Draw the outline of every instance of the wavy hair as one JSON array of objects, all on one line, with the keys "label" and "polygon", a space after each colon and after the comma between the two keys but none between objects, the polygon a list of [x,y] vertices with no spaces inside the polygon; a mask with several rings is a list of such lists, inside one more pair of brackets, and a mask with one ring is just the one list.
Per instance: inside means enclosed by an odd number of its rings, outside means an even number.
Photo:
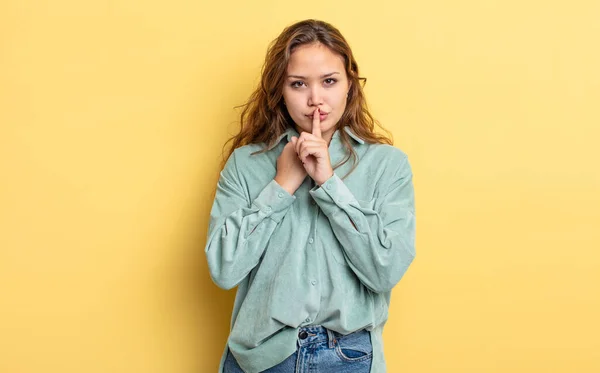
[{"label": "wavy hair", "polygon": [[[283,102],[283,87],[290,58],[295,49],[303,45],[319,43],[327,47],[333,52],[343,58],[346,74],[351,85],[345,110],[335,128],[341,130],[346,126],[359,137],[368,143],[378,143],[393,144],[391,133],[380,125],[369,112],[363,90],[366,78],[360,77],[358,66],[348,43],[337,28],[323,21],[311,19],[298,22],[285,28],[279,36],[270,43],[262,69],[260,83],[244,104],[235,108],[243,108],[240,117],[240,132],[228,139],[223,148],[231,141],[232,144],[223,160],[223,166],[236,148],[253,143],[264,143],[264,148],[251,154],[263,153],[274,144],[277,138],[294,124]],[[346,131],[339,131],[341,140],[346,151],[346,156],[332,168],[337,168],[352,158],[353,166],[349,173],[353,171],[357,163],[357,156],[351,145],[350,139]],[[381,128],[388,136],[379,134],[374,132],[375,125]]]}]

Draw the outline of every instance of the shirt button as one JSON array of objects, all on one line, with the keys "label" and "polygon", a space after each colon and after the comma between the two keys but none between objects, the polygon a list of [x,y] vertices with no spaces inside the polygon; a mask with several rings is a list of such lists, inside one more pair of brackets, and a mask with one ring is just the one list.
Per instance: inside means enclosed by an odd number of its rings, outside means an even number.
[{"label": "shirt button", "polygon": [[326,187],[327,190],[331,190],[331,186],[329,183]]},{"label": "shirt button", "polygon": [[311,320],[310,318],[306,318],[305,321],[306,322],[308,323],[312,321]]},{"label": "shirt button", "polygon": [[279,198],[283,198],[283,196],[284,196],[282,192],[279,192],[278,195]]},{"label": "shirt button", "polygon": [[302,330],[299,334],[298,337],[303,340],[307,338],[308,337],[308,333],[306,331]]},{"label": "shirt button", "polygon": [[317,283],[317,281],[316,280],[312,280],[311,283],[314,287]]},{"label": "shirt button", "polygon": [[314,242],[313,238],[310,238],[309,241],[310,245],[311,244]]},{"label": "shirt button", "polygon": [[273,209],[269,206],[267,206],[266,209],[267,212],[269,212]]}]

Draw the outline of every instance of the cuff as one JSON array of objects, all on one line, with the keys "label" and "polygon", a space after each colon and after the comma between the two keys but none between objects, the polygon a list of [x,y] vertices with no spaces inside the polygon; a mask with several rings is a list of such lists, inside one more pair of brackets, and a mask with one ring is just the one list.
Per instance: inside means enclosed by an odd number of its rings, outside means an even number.
[{"label": "cuff", "polygon": [[278,184],[275,180],[271,180],[267,185],[260,193],[257,198],[253,201],[253,205],[261,211],[266,216],[277,222],[280,222],[283,218],[288,209],[293,203],[295,201],[296,197],[290,194]]},{"label": "cuff", "polygon": [[329,216],[331,214],[342,208],[350,206],[359,207],[359,203],[343,181],[338,175],[335,174],[320,186],[316,186],[309,191],[311,195],[325,214]]}]

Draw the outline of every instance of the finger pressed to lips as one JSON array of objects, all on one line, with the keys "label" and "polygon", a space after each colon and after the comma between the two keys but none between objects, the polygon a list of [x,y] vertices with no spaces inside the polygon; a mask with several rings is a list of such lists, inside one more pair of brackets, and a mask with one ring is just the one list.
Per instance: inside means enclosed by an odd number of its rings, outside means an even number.
[{"label": "finger pressed to lips", "polygon": [[[324,116],[326,116],[330,113],[328,113],[321,111],[320,110],[319,117]],[[314,120],[314,116],[313,114],[310,114],[306,115],[306,117],[312,120],[313,118]]]},{"label": "finger pressed to lips", "polygon": [[[321,122],[320,117],[321,113],[319,108],[316,108],[312,116],[312,132],[302,132],[298,138],[292,138],[292,141],[295,148],[297,154],[300,156],[301,152],[308,147],[315,148],[322,146],[321,142],[323,141],[321,131]],[[305,156],[300,158],[305,158]]]},{"label": "finger pressed to lips", "polygon": [[320,110],[318,107],[313,113],[313,121],[312,134],[318,137],[321,137],[320,118]]}]

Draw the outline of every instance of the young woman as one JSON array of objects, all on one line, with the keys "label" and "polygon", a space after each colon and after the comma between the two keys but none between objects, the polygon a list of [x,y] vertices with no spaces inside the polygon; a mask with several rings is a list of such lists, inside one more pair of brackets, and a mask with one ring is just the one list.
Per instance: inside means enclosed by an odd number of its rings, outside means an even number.
[{"label": "young woman", "polygon": [[287,27],[270,45],[263,68],[261,82],[242,110],[240,132],[232,138],[232,146],[218,182],[205,250],[212,280],[226,290],[237,286],[230,333],[219,369],[223,373],[386,372],[381,332],[387,319],[391,291],[404,274],[415,256],[414,240],[415,230],[414,197],[411,168],[404,153],[391,145],[391,140],[374,132],[375,121],[368,112],[357,65],[347,42],[336,28],[322,21],[306,20]]}]

